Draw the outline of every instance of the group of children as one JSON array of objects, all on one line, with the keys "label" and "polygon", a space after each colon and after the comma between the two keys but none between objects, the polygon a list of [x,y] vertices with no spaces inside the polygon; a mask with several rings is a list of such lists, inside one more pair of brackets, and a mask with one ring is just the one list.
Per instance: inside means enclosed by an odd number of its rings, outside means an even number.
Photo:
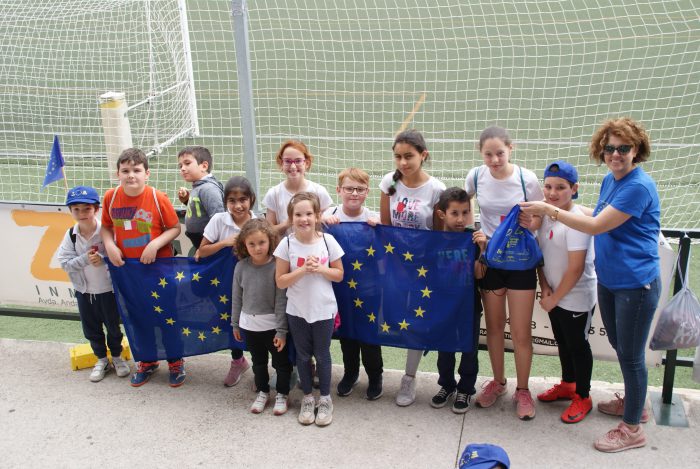
[{"label": "group of children", "polygon": [[[338,310],[331,283],[343,280],[342,247],[321,225],[355,221],[412,228],[468,233],[481,253],[505,215],[520,201],[544,199],[561,210],[580,210],[573,202],[578,190],[576,169],[562,160],[546,166],[543,193],[535,174],[510,162],[513,143],[504,128],[490,127],[483,132],[478,145],[484,164],[468,172],[464,188],[447,187],[423,169],[430,156],[423,136],[413,129],[397,134],[392,149],[396,168],[380,181],[380,210],[377,215],[363,205],[369,190],[369,174],[354,167],[340,173],[335,191],[343,202],[335,207],[326,188],[305,178],[314,158],[303,143],[291,140],[282,145],[275,158],[286,179],[269,190],[262,201],[267,210],[264,220],[250,211],[257,198],[248,179],[234,175],[224,186],[212,176],[212,156],[204,147],[187,147],[177,155],[181,175],[193,188],[180,188],[178,198],[187,207],[186,234],[196,248],[195,259],[207,257],[222,249],[233,249],[238,259],[233,278],[232,323],[235,341],[245,340],[251,357],[257,395],[249,411],[261,414],[270,402],[269,356],[276,373],[274,415],[286,414],[293,370],[296,366],[303,394],[298,419],[301,424],[330,425],[332,418],[330,345]],[[474,401],[479,407],[490,407],[507,391],[504,367],[504,334],[507,304],[515,355],[517,383],[513,397],[518,417],[525,420],[535,417],[535,407],[528,385],[532,354],[530,326],[538,277],[542,290],[541,306],[549,312],[562,363],[562,382],[536,397],[543,402],[569,398],[572,403],[562,415],[563,422],[580,422],[592,408],[589,395],[592,361],[587,331],[595,303],[595,275],[593,271],[591,238],[548,219],[521,215],[520,224],[537,232],[545,259],[544,267],[527,271],[504,271],[475,261],[474,341],[477,345],[482,307],[486,317],[487,342],[493,374],[474,400],[478,367],[477,350],[462,355],[455,380],[455,353],[438,352],[439,390],[429,403],[437,409],[451,402],[454,413],[466,413]],[[149,175],[148,160],[142,150],[128,149],[117,160],[118,187],[103,195],[101,223],[96,216],[101,202],[94,188],[76,187],[68,193],[67,204],[77,224],[66,233],[58,257],[75,286],[84,332],[99,360],[89,378],[99,382],[113,365],[119,377],[131,374],[128,365],[120,358],[122,334],[104,256],[116,267],[124,265],[124,258],[137,258],[145,264],[172,255],[171,242],[181,233],[178,218],[168,196],[147,185]],[[340,339],[345,372],[337,387],[338,396],[348,396],[359,381],[360,358],[368,375],[367,400],[381,398],[383,365],[380,346],[349,339]],[[408,349],[405,370],[395,402],[399,407],[413,404],[416,394],[416,373],[424,351]],[[231,365],[223,384],[233,387],[250,366],[240,349],[233,348]],[[158,362],[139,362],[131,378],[132,387],[145,384],[158,367]],[[182,386],[186,376],[182,357],[168,358],[170,387]],[[475,231],[472,198],[480,205],[481,229]],[[293,339],[297,359],[290,361],[287,344]],[[315,374],[321,392],[317,402],[313,392]],[[114,357],[109,365],[105,340]]]}]

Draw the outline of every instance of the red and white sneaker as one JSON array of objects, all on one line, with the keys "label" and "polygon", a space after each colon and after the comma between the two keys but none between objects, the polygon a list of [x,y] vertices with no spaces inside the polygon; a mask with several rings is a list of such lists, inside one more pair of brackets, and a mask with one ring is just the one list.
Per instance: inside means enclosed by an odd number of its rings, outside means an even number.
[{"label": "red and white sneaker", "polygon": [[590,397],[583,398],[577,394],[575,394],[569,407],[561,414],[561,418],[564,423],[577,423],[584,419],[592,409],[592,399]]},{"label": "red and white sneaker", "polygon": [[573,399],[576,391],[576,384],[562,381],[560,383],[555,385],[551,388],[537,395],[537,400],[544,402],[552,402],[558,400],[569,400]]}]

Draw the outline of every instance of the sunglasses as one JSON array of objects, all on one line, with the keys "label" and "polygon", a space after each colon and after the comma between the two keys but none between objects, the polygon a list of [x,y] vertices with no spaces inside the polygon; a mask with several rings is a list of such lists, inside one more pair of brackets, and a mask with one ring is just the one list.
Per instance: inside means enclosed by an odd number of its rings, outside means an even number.
[{"label": "sunglasses", "polygon": [[625,155],[629,153],[633,147],[633,145],[629,145],[627,144],[625,145],[620,145],[616,147],[612,145],[605,145],[603,148],[603,153],[608,154],[612,155],[616,150],[620,155]]}]

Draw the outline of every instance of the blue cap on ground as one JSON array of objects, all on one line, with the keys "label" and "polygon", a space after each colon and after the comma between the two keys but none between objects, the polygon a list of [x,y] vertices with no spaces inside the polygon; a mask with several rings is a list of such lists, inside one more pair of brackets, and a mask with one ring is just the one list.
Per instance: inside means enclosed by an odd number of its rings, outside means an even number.
[{"label": "blue cap on ground", "polygon": [[82,203],[89,204],[100,204],[100,198],[98,193],[96,189],[92,187],[88,186],[76,186],[68,191],[66,199],[66,205],[70,206],[71,205]]},{"label": "blue cap on ground", "polygon": [[504,449],[499,446],[488,444],[469,444],[466,447],[459,461],[459,469],[490,469],[499,464],[503,465],[507,469],[510,467],[510,461]]},{"label": "blue cap on ground", "polygon": [[[544,178],[551,177],[557,177],[562,178],[573,184],[578,183],[578,172],[574,166],[562,160],[558,160],[548,165],[544,172]],[[578,191],[572,195],[572,199],[576,199],[578,196]]]}]

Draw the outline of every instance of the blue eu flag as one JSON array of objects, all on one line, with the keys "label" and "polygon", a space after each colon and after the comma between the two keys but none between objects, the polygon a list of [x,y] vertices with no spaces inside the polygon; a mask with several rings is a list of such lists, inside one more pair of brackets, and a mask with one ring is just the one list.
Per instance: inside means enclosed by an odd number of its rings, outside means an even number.
[{"label": "blue eu flag", "polygon": [[63,178],[64,177],[62,169],[64,166],[64,160],[60,148],[58,136],[55,134],[51,154],[47,166],[45,176],[42,187],[42,189],[48,185]]},{"label": "blue eu flag", "polygon": [[327,231],[335,237],[345,252],[343,259],[344,281],[333,285],[342,321],[337,335],[375,344],[413,349],[452,352],[471,352],[476,345],[473,341],[474,313],[474,266],[475,248],[470,234],[421,230],[384,226],[372,227],[364,223],[347,222],[328,227]]},{"label": "blue eu flag", "polygon": [[231,313],[232,280],[236,259],[229,250],[223,250],[218,253],[197,262],[192,258],[179,257],[159,258],[153,264],[141,264],[138,259],[125,259],[126,264],[121,267],[109,266],[118,306],[133,355],[137,361],[153,361],[198,355],[231,348],[245,348],[244,343],[236,342],[232,334]]}]

